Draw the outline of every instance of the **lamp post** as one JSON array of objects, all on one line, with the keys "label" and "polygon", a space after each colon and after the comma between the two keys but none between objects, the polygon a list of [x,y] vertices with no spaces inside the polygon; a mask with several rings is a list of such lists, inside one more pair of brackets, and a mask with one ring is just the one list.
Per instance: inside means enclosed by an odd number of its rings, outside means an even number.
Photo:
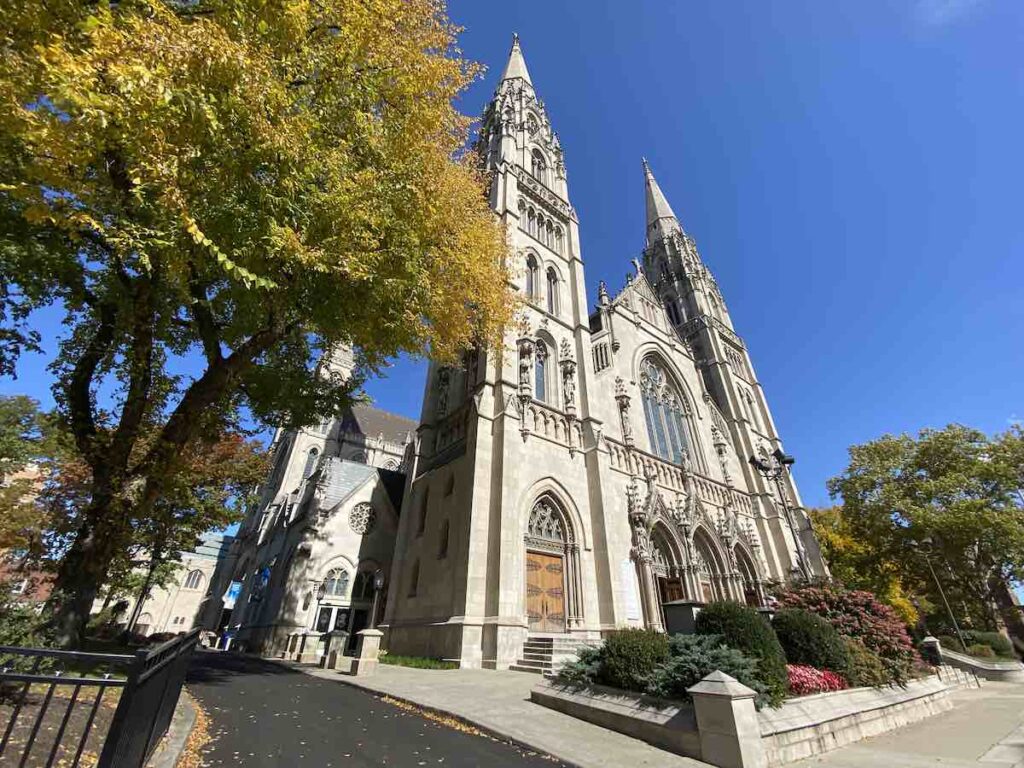
[{"label": "lamp post", "polygon": [[789,467],[795,463],[795,458],[784,453],[780,448],[776,448],[771,457],[773,461],[765,461],[753,455],[749,459],[749,463],[767,480],[774,482],[779,494],[786,520],[794,540],[798,569],[804,579],[810,579],[811,573],[805,559],[802,541],[795,526],[782,481],[783,477],[789,472]]},{"label": "lamp post", "polygon": [[373,587],[374,585],[374,595],[371,612],[370,629],[376,628],[378,607],[379,603],[380,594],[385,584],[385,576],[382,569],[377,569],[374,574]]},{"label": "lamp post", "polygon": [[931,537],[928,536],[921,540],[920,545],[930,572],[938,590],[958,638],[965,653],[967,646],[959,626],[951,609],[951,607],[929,557],[929,552],[934,548],[934,543]]},{"label": "lamp post", "polygon": [[326,582],[320,582],[316,592],[317,608],[314,620],[314,630],[316,629],[319,623],[321,604],[326,594]]}]

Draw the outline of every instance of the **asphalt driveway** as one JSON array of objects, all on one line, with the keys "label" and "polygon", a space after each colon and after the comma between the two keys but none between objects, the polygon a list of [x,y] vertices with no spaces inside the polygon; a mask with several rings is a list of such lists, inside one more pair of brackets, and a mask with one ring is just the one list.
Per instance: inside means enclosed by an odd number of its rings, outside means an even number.
[{"label": "asphalt driveway", "polygon": [[511,766],[557,768],[557,761],[490,738],[455,730],[385,702],[364,691],[337,682],[316,678],[271,662],[219,652],[197,651],[186,685],[210,716],[212,740],[204,752],[204,766],[240,765],[258,767],[305,765],[321,767],[348,766]]}]

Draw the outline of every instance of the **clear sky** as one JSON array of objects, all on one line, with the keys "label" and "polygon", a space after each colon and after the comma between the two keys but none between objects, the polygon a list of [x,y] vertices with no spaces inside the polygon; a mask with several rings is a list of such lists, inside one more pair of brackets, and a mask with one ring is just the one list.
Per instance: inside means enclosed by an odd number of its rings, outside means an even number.
[{"label": "clear sky", "polygon": [[[643,245],[643,191],[640,158],[646,156],[670,202],[720,283],[737,330],[746,341],[787,449],[797,457],[796,474],[806,504],[826,504],[825,480],[845,468],[846,446],[882,435],[959,421],[993,433],[1024,417],[1024,215],[1021,186],[1024,173],[1024,3],[1006,0],[712,2],[591,0],[498,3],[452,0],[449,12],[465,29],[461,48],[490,71],[463,99],[463,111],[478,115],[496,85],[514,31],[519,33],[534,85],[545,102],[565,152],[572,201],[580,217],[583,254],[591,303],[600,278],[617,288]],[[423,365],[400,360],[387,378],[368,387],[379,406],[418,417]],[[18,381],[0,381],[0,392],[29,392],[50,403],[44,358],[29,358]],[[45,312],[39,320],[51,350],[60,317]]]}]

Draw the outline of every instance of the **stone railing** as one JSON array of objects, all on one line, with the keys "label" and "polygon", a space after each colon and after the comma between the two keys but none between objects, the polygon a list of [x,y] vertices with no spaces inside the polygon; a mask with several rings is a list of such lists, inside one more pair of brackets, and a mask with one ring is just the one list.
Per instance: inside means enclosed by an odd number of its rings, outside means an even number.
[{"label": "stone railing", "polygon": [[580,422],[576,419],[571,419],[564,413],[536,400],[532,400],[526,404],[522,415],[523,423],[523,429],[528,433],[540,436],[575,450],[581,450],[583,441],[582,428]]}]

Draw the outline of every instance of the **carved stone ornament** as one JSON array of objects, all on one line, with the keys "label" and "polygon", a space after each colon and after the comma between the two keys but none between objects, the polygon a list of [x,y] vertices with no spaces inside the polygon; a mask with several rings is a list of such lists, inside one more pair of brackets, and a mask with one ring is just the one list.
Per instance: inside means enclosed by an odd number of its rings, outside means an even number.
[{"label": "carved stone ornament", "polygon": [[443,417],[448,413],[449,405],[451,374],[451,370],[445,366],[438,369],[437,382],[437,387],[438,391],[437,402],[437,413],[438,417]]},{"label": "carved stone ornament", "polygon": [[376,512],[370,503],[361,503],[354,506],[350,512],[349,517],[349,524],[354,533],[361,535],[368,535],[373,531],[376,521]]}]

